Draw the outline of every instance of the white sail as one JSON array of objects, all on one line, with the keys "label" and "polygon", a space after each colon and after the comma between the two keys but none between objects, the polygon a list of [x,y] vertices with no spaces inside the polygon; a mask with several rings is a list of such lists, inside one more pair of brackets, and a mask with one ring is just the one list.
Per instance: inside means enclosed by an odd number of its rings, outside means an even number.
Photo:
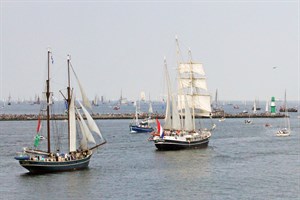
[{"label": "white sail", "polygon": [[71,101],[69,107],[69,124],[70,128],[69,139],[69,152],[76,151],[76,127],[75,110],[75,104],[74,102],[75,96],[76,95],[72,94]]},{"label": "white sail", "polygon": [[84,133],[84,129],[82,124],[79,120],[79,123],[78,123],[81,130],[82,136],[82,138],[80,142],[80,147],[83,151],[84,150],[88,149],[88,145],[86,137]]},{"label": "white sail", "polygon": [[179,89],[192,88],[190,87],[202,89],[207,91],[207,87],[206,78],[196,78],[198,79],[194,78],[195,79],[187,78],[180,78],[179,81]]},{"label": "white sail", "polygon": [[257,109],[256,108],[256,101],[254,101],[253,109],[253,113],[256,113]]},{"label": "white sail", "polygon": [[165,119],[165,123],[163,128],[166,129],[170,130],[172,127],[171,110],[171,104],[170,106],[171,100],[171,86],[169,74],[167,68],[166,60],[164,60],[165,64],[165,72],[167,88],[167,93],[166,108]]},{"label": "white sail", "polygon": [[185,108],[184,106],[185,98],[187,99],[188,106],[191,108],[193,108],[198,109],[197,113],[201,116],[210,116],[211,110],[211,99],[210,95],[185,95],[178,95],[178,101],[183,103],[179,103],[178,105],[178,109],[181,110]]},{"label": "white sail", "polygon": [[77,81],[81,94],[84,107],[85,105],[86,107],[91,109],[91,107],[92,109],[91,104],[85,93],[85,91],[84,91],[82,86],[72,66],[72,69]]},{"label": "white sail", "polygon": [[83,137],[86,137],[87,141],[96,144],[96,143],[93,136],[92,137],[92,132],[91,134],[90,130],[87,125],[79,111],[77,109],[77,113],[78,115],[80,120],[79,123],[81,123],[82,129],[82,133]]},{"label": "white sail", "polygon": [[175,130],[181,130],[181,124],[179,114],[177,107],[177,104],[174,96],[172,96],[172,129]]},{"label": "white sail", "polygon": [[102,138],[103,138],[101,133],[98,127],[93,119],[89,113],[85,108],[80,102],[79,100],[78,102],[82,109],[87,119],[89,129],[92,131],[96,132],[102,140]]},{"label": "white sail", "polygon": [[267,99],[266,104],[265,111],[268,112],[269,112],[269,103]]},{"label": "white sail", "polygon": [[167,97],[166,104],[166,108],[165,119],[165,123],[163,128],[166,129],[171,129],[172,127],[171,114],[170,101],[169,97]]},{"label": "white sail", "polygon": [[148,112],[151,113],[153,113],[152,103],[150,101],[149,104],[149,108]]},{"label": "white sail", "polygon": [[187,131],[192,131],[193,129],[193,121],[192,116],[190,111],[190,107],[188,105],[187,99],[185,94],[184,96],[185,100],[184,102],[185,106],[185,110],[184,115],[185,113],[184,117],[185,115],[184,122],[184,130]]},{"label": "white sail", "polygon": [[205,76],[205,71],[204,73],[203,65],[200,63],[180,63],[178,69],[179,69],[179,73],[181,74],[186,73],[195,73],[200,75]]}]

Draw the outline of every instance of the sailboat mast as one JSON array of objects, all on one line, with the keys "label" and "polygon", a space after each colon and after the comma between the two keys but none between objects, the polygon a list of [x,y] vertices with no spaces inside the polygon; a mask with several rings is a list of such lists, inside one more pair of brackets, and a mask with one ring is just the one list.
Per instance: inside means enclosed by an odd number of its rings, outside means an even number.
[{"label": "sailboat mast", "polygon": [[189,89],[191,89],[190,93],[191,91],[192,105],[192,111],[193,127],[194,132],[196,128],[195,127],[195,106],[194,101],[193,86],[194,88],[193,81],[193,77],[194,79],[193,74],[194,73],[193,69],[192,56],[190,48],[188,52],[188,53],[190,57],[190,74],[191,88]]},{"label": "sailboat mast", "polygon": [[70,122],[70,112],[71,96],[70,81],[70,55],[67,55],[67,59],[68,73],[68,81],[67,92],[67,96],[68,112],[68,141],[69,145],[68,145],[70,148],[70,129],[71,131]]},{"label": "sailboat mast", "polygon": [[46,85],[47,89],[46,92],[47,108],[47,137],[48,153],[52,152],[51,151],[50,136],[50,53],[51,55],[50,49],[48,49],[48,53],[47,70],[48,76],[46,81]]},{"label": "sailboat mast", "polygon": [[[180,51],[178,39],[177,35],[175,36],[176,48],[177,63],[178,69],[178,78],[179,84],[182,84],[179,80],[180,80],[181,76],[179,70],[180,61],[179,63],[180,55]],[[182,109],[180,109],[180,112],[179,110],[181,116],[180,120],[181,118],[182,129],[184,129],[185,124],[183,122],[183,113]],[[179,91],[180,94],[178,95],[183,96],[183,91],[180,89]],[[182,104],[183,103],[182,101],[178,101],[178,104]],[[179,86],[181,87],[179,88],[183,88],[182,85]],[[181,108],[183,107],[184,106],[180,105]],[[186,111],[185,112],[186,114]]]}]

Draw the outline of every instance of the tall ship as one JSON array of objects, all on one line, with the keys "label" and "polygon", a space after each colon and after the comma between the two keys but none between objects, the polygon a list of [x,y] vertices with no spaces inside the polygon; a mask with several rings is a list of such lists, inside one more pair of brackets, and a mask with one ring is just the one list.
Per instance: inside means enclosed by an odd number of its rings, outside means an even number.
[{"label": "tall ship", "polygon": [[[53,119],[52,110],[54,105],[52,101],[53,92],[49,90],[52,89],[50,82],[52,81],[52,77],[50,77],[50,56],[52,59],[52,54],[49,48],[48,53],[47,75],[46,84],[46,90],[44,94],[45,100],[40,103],[42,107],[38,118],[36,134],[33,143],[33,147],[27,147],[23,149],[23,152],[17,153],[15,159],[19,161],[20,165],[25,168],[31,173],[47,173],[78,170],[83,169],[88,167],[91,158],[95,150],[106,142],[101,133],[97,125],[86,108],[91,108],[90,103],[76,74],[74,69],[71,64],[69,55],[67,59],[67,84],[66,88],[59,91],[67,105],[66,116],[67,114],[67,123]],[[71,86],[71,74],[76,79],[82,98],[82,103],[75,99],[75,90]],[[67,138],[67,141],[62,142],[62,138]],[[93,134],[97,135],[97,141],[94,137]],[[65,124],[67,127],[63,133]],[[46,125],[41,126],[45,121]],[[67,146],[64,149],[63,144]],[[46,127],[45,131],[42,127]],[[46,140],[46,144],[42,143]]]},{"label": "tall ship", "polygon": [[[205,72],[202,64],[194,61],[193,62],[191,52],[189,49],[189,56],[190,58],[188,62],[178,62],[177,71],[177,91],[174,95],[172,92],[170,77],[168,72],[166,58],[164,61],[164,68],[167,87],[167,96],[166,105],[165,122],[163,127],[161,127],[159,121],[157,120],[158,127],[153,139],[155,145],[158,150],[172,150],[189,149],[206,147],[208,145],[212,130],[216,127],[212,122],[212,127],[206,128],[196,127],[196,117],[202,117],[211,118],[211,97],[208,92]],[[177,37],[176,36],[177,55],[180,54],[180,50]]]}]

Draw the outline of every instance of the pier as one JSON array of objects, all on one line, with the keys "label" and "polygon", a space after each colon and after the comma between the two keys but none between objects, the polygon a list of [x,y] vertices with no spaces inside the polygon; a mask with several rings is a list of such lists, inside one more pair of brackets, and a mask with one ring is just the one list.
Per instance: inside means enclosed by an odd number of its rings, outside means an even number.
[{"label": "pier", "polygon": [[[270,113],[255,113],[257,114],[251,113],[252,114],[246,113],[240,113],[232,114],[228,113],[222,114],[214,113],[213,115],[212,113],[212,118],[223,118],[221,117],[230,118],[280,118],[285,117],[285,114],[281,113],[272,114]],[[37,120],[39,116],[35,114],[0,114],[0,121],[18,121],[33,120]],[[132,113],[119,113],[117,114],[113,113],[103,114],[95,113],[97,114],[92,114],[93,119],[105,120],[114,119],[134,119],[136,114]],[[67,119],[67,115],[65,114],[55,114],[57,115],[52,115],[51,120],[63,120]],[[164,119],[165,115],[163,114],[153,114],[150,116],[154,119]],[[141,119],[147,118],[149,116],[146,114],[140,114],[139,117]],[[40,116],[42,120],[46,120],[46,116]],[[206,117],[196,116],[196,118],[208,118],[210,117]]]}]

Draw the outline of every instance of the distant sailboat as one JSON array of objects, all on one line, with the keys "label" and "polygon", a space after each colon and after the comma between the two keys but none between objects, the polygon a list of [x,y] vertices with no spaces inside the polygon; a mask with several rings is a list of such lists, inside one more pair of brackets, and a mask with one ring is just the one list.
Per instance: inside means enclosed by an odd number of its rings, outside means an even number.
[{"label": "distant sailboat", "polygon": [[8,97],[8,101],[7,105],[11,105],[11,97],[10,93]]},{"label": "distant sailboat", "polygon": [[269,101],[267,99],[266,103],[265,112],[268,113],[269,111]]},{"label": "distant sailboat", "polygon": [[284,103],[282,106],[281,105],[279,111],[282,112],[287,112],[285,111],[290,112],[298,112],[298,111],[297,107],[289,108],[287,107],[286,92],[285,90]]},{"label": "distant sailboat", "polygon": [[[247,124],[252,124],[252,121],[250,117],[250,113],[249,116],[249,118],[244,121],[246,125]],[[256,112],[256,101],[254,101],[253,108],[253,114],[257,113]]]},{"label": "distant sailboat", "polygon": [[248,113],[247,105],[247,101],[244,101],[244,110],[242,112],[244,113]]},{"label": "distant sailboat", "polygon": [[155,123],[155,120],[153,119],[152,118],[153,111],[152,102],[150,99],[150,95],[149,97],[149,101],[148,116],[148,122],[151,123]]},{"label": "distant sailboat", "polygon": [[125,99],[122,95],[122,89],[121,91],[121,95],[120,96],[119,103],[117,104],[121,105],[125,105],[123,104],[128,105],[128,102],[126,97]]},{"label": "distant sailboat", "polygon": [[134,122],[130,123],[129,128],[130,128],[130,132],[135,133],[151,132],[155,130],[150,126],[150,122],[148,121],[151,119],[145,119],[141,121],[140,122],[138,117],[139,115],[138,103],[136,101],[135,103],[136,110],[135,113],[135,117]]},{"label": "distant sailboat", "polygon": [[99,100],[99,99],[98,95],[95,95],[95,97],[93,101],[92,102],[93,105],[95,106],[99,106],[98,102]]},{"label": "distant sailboat", "polygon": [[288,114],[287,104],[286,97],[286,90],[285,92],[285,100],[284,105],[285,111],[284,124],[282,128],[276,132],[276,136],[289,136],[291,131],[290,124],[290,120]]},{"label": "distant sailboat", "polygon": [[[98,127],[85,107],[91,107],[77,76],[70,62],[70,58],[69,55],[67,61],[68,65],[68,74],[67,95],[63,95],[68,106],[67,110],[68,120],[68,129],[67,133],[68,143],[68,152],[61,152],[60,147],[59,149],[60,144],[56,144],[59,140],[57,138],[53,140],[58,133],[54,134],[55,131],[59,130],[63,130],[62,128],[58,129],[52,124],[55,120],[50,120],[50,116],[53,104],[51,102],[52,93],[50,90],[50,81],[53,81],[50,77],[50,59],[51,53],[48,49],[48,77],[46,81],[46,92],[44,93],[46,97],[46,109],[42,108],[40,116],[46,117],[47,147],[47,151],[40,149],[40,143],[43,138],[40,131],[42,127],[40,117],[39,119],[33,148],[25,148],[24,151],[18,154],[15,159],[19,161],[20,165],[25,168],[31,173],[48,173],[66,171],[71,171],[83,169],[88,167],[91,158],[95,149],[106,143],[102,136]],[[71,88],[70,81],[71,69],[73,71],[80,89],[82,96],[83,103],[79,102],[76,106],[75,102],[75,93],[73,88]],[[81,131],[81,138],[77,138],[77,129],[76,122],[79,126]],[[92,132],[96,133],[99,137],[99,143],[94,139]],[[55,143],[55,150],[51,149],[51,142]],[[87,124],[83,118],[81,113],[82,111],[87,120]],[[89,147],[92,142],[93,146]],[[43,115],[45,111],[47,115]]]},{"label": "distant sailboat", "polygon": [[[256,100],[254,101],[255,107],[256,112],[257,110],[261,110],[260,103],[259,105],[259,100],[254,99]],[[252,110],[254,110],[254,106],[253,105]]]},{"label": "distant sailboat", "polygon": [[[269,102],[267,99],[265,109],[265,113],[269,113]],[[267,123],[266,122],[265,127],[271,127],[273,126],[269,123]]]},{"label": "distant sailboat", "polygon": [[253,108],[253,113],[256,113],[257,109],[256,102],[255,100],[254,103],[252,110]]}]

